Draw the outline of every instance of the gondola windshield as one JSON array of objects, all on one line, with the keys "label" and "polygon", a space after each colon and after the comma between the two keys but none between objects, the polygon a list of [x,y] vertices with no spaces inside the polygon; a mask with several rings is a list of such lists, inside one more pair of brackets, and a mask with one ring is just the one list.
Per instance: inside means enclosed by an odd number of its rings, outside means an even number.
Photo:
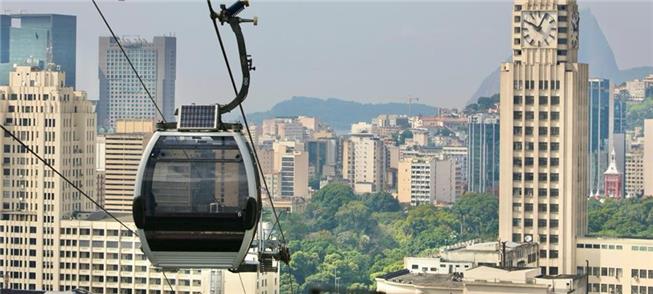
[{"label": "gondola windshield", "polygon": [[218,214],[238,214],[245,209],[249,195],[247,179],[244,163],[237,144],[234,138],[230,136],[162,136],[153,148],[146,166],[142,195],[145,196],[146,216],[151,217],[177,216],[184,215],[200,217],[208,217]]}]

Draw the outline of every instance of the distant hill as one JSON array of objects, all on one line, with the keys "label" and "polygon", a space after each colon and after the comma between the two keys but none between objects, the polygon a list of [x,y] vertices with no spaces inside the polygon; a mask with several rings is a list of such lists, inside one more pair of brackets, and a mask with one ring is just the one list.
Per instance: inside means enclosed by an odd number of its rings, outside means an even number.
[{"label": "distant hill", "polygon": [[[594,16],[589,9],[580,10],[580,43],[579,62],[589,64],[590,77],[608,78],[613,84],[620,84],[625,81],[643,77],[643,76],[653,73],[653,67],[648,66],[625,69],[619,69],[613,52],[599,24]],[[475,103],[479,97],[485,96],[488,97],[499,92],[499,64],[497,64],[496,69],[482,81],[478,89],[468,101],[467,104]]]},{"label": "distant hill", "polygon": [[[252,113],[248,114],[248,119],[254,122],[259,123],[263,120],[268,118],[288,116],[296,116],[301,115],[318,117],[320,121],[328,125],[336,130],[348,130],[353,122],[368,121],[381,114],[392,114],[407,115],[409,110],[409,105],[406,103],[368,103],[366,104],[334,98],[323,99],[310,97],[292,97],[291,99],[280,102],[273,106],[269,111]],[[413,103],[411,107],[412,114],[432,115],[436,113],[437,108],[423,104],[415,104]]]}]

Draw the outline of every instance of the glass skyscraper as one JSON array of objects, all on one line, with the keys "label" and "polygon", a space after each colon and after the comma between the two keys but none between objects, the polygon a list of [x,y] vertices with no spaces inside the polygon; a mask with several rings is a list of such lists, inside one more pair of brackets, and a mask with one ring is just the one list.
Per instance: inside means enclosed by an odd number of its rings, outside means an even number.
[{"label": "glass skyscraper", "polygon": [[597,78],[595,79],[590,79],[588,92],[589,96],[589,155],[589,192],[593,194],[602,193],[603,189],[603,174],[608,167],[608,162],[610,129],[610,105],[611,101],[610,96],[610,82],[606,79]]},{"label": "glass skyscraper", "polygon": [[[117,120],[124,119],[148,119],[160,121],[161,117],[126,60],[117,44],[112,37],[99,37],[99,80],[98,125],[106,131],[111,131],[114,127]],[[175,93],[176,67],[176,38],[171,36],[155,36],[151,42],[140,38],[130,39],[121,39],[120,41],[146,86],[164,115],[166,121],[174,121]]]},{"label": "glass skyscraper", "polygon": [[466,191],[480,193],[488,193],[497,194],[498,190],[499,172],[499,155],[500,151],[499,146],[500,131],[499,126],[499,120],[497,116],[488,114],[477,114],[469,117],[468,132],[468,160],[467,179],[468,187]]},{"label": "glass skyscraper", "polygon": [[18,14],[14,15],[0,15],[0,85],[8,84],[9,72],[13,70],[14,65],[32,65],[43,68],[49,65],[59,66],[55,69],[65,72],[65,85],[75,88],[76,72],[76,16],[52,14]]}]

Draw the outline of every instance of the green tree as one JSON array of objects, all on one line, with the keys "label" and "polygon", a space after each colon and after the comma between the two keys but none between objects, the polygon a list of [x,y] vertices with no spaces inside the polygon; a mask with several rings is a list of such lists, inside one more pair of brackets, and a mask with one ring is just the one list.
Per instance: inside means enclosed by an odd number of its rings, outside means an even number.
[{"label": "green tree", "polygon": [[488,194],[468,193],[458,199],[454,204],[452,208],[453,212],[462,224],[462,238],[478,238],[493,239],[497,237],[498,227],[498,209],[499,203],[497,197]]}]

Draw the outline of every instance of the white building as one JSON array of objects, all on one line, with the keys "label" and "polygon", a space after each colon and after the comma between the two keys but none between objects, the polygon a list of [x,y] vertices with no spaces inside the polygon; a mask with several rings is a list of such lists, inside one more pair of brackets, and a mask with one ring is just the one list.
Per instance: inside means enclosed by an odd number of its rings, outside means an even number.
[{"label": "white building", "polygon": [[387,153],[383,142],[377,137],[371,134],[353,134],[342,140],[342,173],[343,179],[348,180],[356,193],[367,193],[371,192],[384,191],[386,181],[385,181],[387,161]]}]

